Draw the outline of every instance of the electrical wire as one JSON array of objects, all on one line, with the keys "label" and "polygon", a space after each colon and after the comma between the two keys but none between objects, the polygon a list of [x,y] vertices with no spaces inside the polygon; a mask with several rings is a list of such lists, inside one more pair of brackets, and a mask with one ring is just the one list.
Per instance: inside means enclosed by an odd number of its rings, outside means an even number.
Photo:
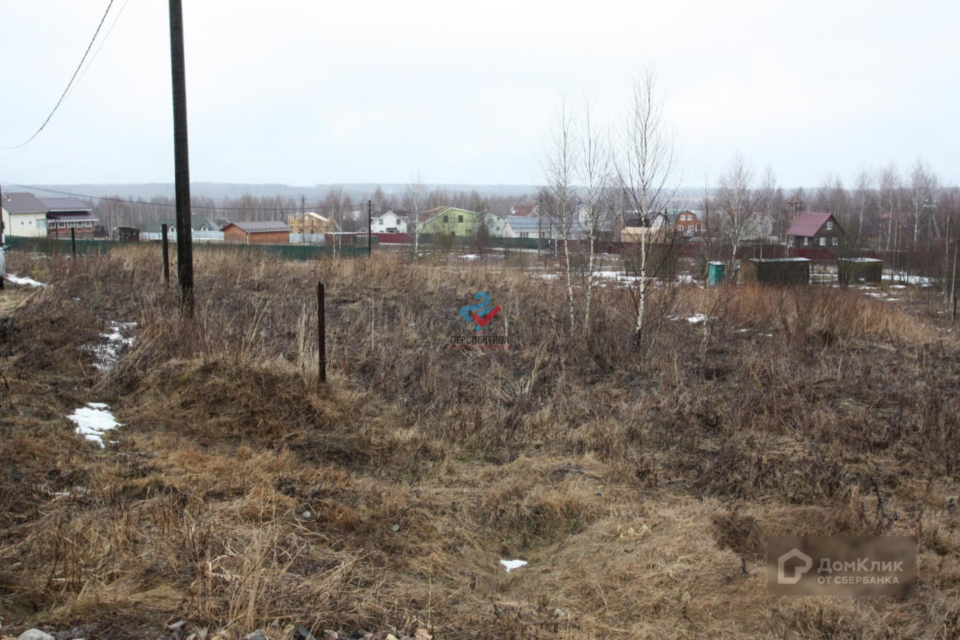
[{"label": "electrical wire", "polygon": [[123,13],[129,1],[130,0],[124,0],[124,2],[100,44],[91,59],[69,91],[68,96],[73,93],[76,88],[94,63],[110,36],[113,30]]},{"label": "electrical wire", "polygon": [[41,126],[31,137],[21,144],[14,146],[6,146],[0,145],[0,148],[8,150],[18,150],[28,145],[40,134],[50,121],[68,94],[95,42],[105,22],[111,8],[115,0],[110,0],[106,10],[81,60],[73,74],[70,81],[53,109]]}]

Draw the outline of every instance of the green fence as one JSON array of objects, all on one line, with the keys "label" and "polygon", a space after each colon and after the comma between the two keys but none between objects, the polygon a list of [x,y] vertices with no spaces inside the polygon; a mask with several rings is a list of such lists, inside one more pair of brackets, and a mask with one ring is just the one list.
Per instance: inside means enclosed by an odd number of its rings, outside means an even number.
[{"label": "green fence", "polygon": [[[300,260],[304,261],[335,256],[337,252],[335,246],[307,245],[259,245],[194,243],[194,251],[233,251],[271,255],[283,260]],[[70,239],[55,239],[6,236],[6,241],[10,250],[37,253],[47,255],[68,254],[72,252]],[[127,243],[111,240],[78,240],[76,241],[77,255],[101,255],[118,246],[137,246],[136,243]],[[339,256],[348,258],[366,256],[369,252],[368,247],[364,245],[344,245],[340,247]],[[159,248],[159,242],[150,244]]]},{"label": "green fence", "polygon": [[[485,240],[485,246],[489,248],[524,249],[551,248],[554,241],[544,238],[542,241],[535,238],[512,238],[492,236]],[[426,245],[458,247],[477,247],[477,239],[473,236],[456,236],[437,234],[421,234],[420,243]]]},{"label": "green fence", "polygon": [[[8,236],[5,239],[10,251],[23,251],[47,255],[68,254],[72,252],[70,239],[58,239]],[[102,255],[121,243],[112,240],[86,239],[77,239],[76,244],[77,255]]]}]

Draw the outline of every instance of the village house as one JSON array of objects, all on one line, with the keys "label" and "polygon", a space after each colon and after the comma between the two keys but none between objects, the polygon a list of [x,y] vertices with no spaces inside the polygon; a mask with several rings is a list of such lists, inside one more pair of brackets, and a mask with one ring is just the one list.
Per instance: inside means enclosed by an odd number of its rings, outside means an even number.
[{"label": "village house", "polygon": [[689,210],[683,210],[676,215],[674,226],[676,231],[680,234],[686,237],[692,237],[699,236],[704,230],[698,214]]},{"label": "village house", "polygon": [[47,211],[45,206],[34,195],[27,193],[8,193],[4,192],[0,201],[2,208],[2,220],[6,235],[24,237],[46,237],[48,233],[46,215]]},{"label": "village house", "polygon": [[69,238],[73,235],[79,239],[92,239],[94,235],[94,226],[98,220],[92,213],[92,208],[80,200],[70,197],[56,198],[39,198],[40,202],[47,208],[47,238]]},{"label": "village house", "polygon": [[314,235],[331,233],[334,229],[334,225],[330,219],[315,212],[307,212],[300,216],[288,216],[287,222],[294,234],[301,234]]},{"label": "village house", "polygon": [[[166,224],[168,228],[168,234],[176,235],[176,218],[164,218],[145,224],[140,231],[144,234],[160,234],[162,231],[162,225]],[[217,223],[205,216],[201,215],[191,215],[191,227],[194,232],[198,232],[219,231],[220,227]]]},{"label": "village house", "polygon": [[473,236],[476,230],[479,213],[451,207],[442,206],[434,209],[422,212],[417,215],[421,233],[443,235],[451,235],[459,237],[466,237]]},{"label": "village house", "polygon": [[819,249],[833,251],[838,248],[844,236],[844,232],[832,214],[828,213],[818,213],[804,212],[799,215],[787,231],[787,246],[792,249]]},{"label": "village house", "polygon": [[671,231],[675,228],[666,212],[657,212],[649,215],[646,224],[637,216],[626,219],[620,233],[621,243],[639,243],[645,236],[647,242],[667,242],[674,236]]},{"label": "village house", "polygon": [[[506,238],[536,239],[537,238],[555,240],[560,240],[564,239],[563,225],[560,221],[541,216],[507,216],[501,235]],[[571,217],[569,224],[569,232],[566,239],[573,240],[581,240],[587,237],[587,232],[575,217]]]},{"label": "village house", "polygon": [[391,209],[379,215],[372,220],[372,233],[386,233],[390,234],[407,233],[409,216],[408,211],[397,209]]},{"label": "village house", "polygon": [[248,222],[232,222],[223,228],[224,242],[236,244],[289,244],[292,228],[283,221],[262,221]]},{"label": "village house", "polygon": [[11,236],[30,237],[71,238],[71,233],[77,238],[91,240],[94,236],[94,226],[98,219],[92,215],[92,208],[76,198],[38,198],[28,193],[4,193],[2,199],[2,218],[6,234]]}]

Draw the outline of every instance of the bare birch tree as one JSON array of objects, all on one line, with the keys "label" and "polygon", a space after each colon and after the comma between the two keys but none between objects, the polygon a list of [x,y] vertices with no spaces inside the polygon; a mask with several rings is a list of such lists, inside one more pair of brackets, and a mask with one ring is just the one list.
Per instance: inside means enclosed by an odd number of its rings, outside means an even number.
[{"label": "bare birch tree", "polygon": [[864,169],[858,175],[855,181],[854,204],[857,215],[858,221],[856,240],[858,247],[862,242],[863,229],[865,216],[871,199],[873,183],[873,179],[868,171]]},{"label": "bare birch tree", "polygon": [[408,211],[408,226],[412,224],[414,236],[414,258],[419,259],[419,243],[421,231],[420,219],[420,215],[427,192],[426,186],[419,171],[412,177],[411,182],[405,187],[405,198]]},{"label": "bare birch tree", "polygon": [[605,133],[598,129],[595,119],[593,106],[588,98],[584,96],[582,113],[580,117],[576,143],[578,147],[576,175],[581,187],[581,204],[582,220],[588,241],[588,253],[584,310],[583,331],[589,333],[590,327],[592,296],[596,278],[597,262],[597,242],[605,222],[608,209],[607,202],[611,173],[611,153]]},{"label": "bare birch tree", "polygon": [[933,228],[936,224],[936,218],[929,213],[932,208],[937,187],[937,179],[930,169],[922,160],[918,159],[911,172],[910,181],[910,203],[913,220],[913,242],[915,247],[918,241],[922,224],[925,220],[928,225],[928,232],[930,236],[939,235],[939,230]]},{"label": "bare birch tree", "polygon": [[721,175],[716,199],[721,218],[721,236],[732,246],[732,252],[730,265],[731,271],[735,272],[737,254],[742,243],[748,232],[753,227],[756,210],[755,194],[753,188],[753,176],[742,155],[736,153],[727,169]]},{"label": "bare birch tree", "polygon": [[885,247],[889,251],[892,247],[892,242],[895,233],[899,227],[899,210],[896,206],[901,185],[901,180],[899,172],[895,164],[892,164],[881,170],[878,181],[879,185],[879,208],[881,219],[883,214],[884,202],[886,202],[886,210],[889,216],[887,229]]},{"label": "bare birch tree", "polygon": [[546,184],[547,214],[560,230],[564,243],[564,268],[568,298],[568,312],[571,332],[575,332],[575,301],[573,287],[573,278],[570,254],[569,239],[575,207],[575,177],[578,148],[575,123],[565,94],[561,94],[560,99],[551,128],[544,141],[542,159],[542,167]]},{"label": "bare birch tree", "polygon": [[[628,203],[644,228],[649,231],[653,214],[676,196],[676,187],[669,186],[676,170],[673,137],[664,118],[662,101],[657,91],[656,74],[648,68],[634,79],[630,105],[623,128],[621,147],[615,161],[617,178]],[[636,345],[640,346],[643,341],[647,292],[651,279],[648,275],[648,262],[651,238],[649,233],[641,233],[639,240],[639,275],[637,279],[635,323],[634,332]]]}]

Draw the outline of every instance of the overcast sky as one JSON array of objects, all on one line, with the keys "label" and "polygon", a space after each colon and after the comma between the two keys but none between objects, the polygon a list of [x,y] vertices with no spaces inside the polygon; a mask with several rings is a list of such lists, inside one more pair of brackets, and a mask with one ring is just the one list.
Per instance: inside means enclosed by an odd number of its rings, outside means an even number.
[{"label": "overcast sky", "polygon": [[[958,95],[960,91],[960,2],[723,0],[638,1],[336,2],[225,0],[184,0],[191,170],[193,181],[312,184],[361,182],[404,183],[418,170],[428,183],[514,184],[540,182],[540,143],[561,90],[594,96],[601,114],[616,122],[625,105],[632,77],[646,65],[656,65],[668,115],[675,125],[686,187],[703,185],[705,167],[714,178],[737,150],[758,173],[772,165],[782,186],[818,186],[829,171],[839,174],[848,185],[859,170],[895,161],[905,170],[921,155],[948,184],[960,182]],[[42,183],[173,182],[173,157],[167,0],[129,0],[99,55],[42,134],[20,154],[0,149],[0,182]],[[59,97],[95,31],[108,0],[6,0],[0,4],[0,102],[0,146],[18,145],[36,130]],[[116,0],[101,40],[125,2]]]}]

